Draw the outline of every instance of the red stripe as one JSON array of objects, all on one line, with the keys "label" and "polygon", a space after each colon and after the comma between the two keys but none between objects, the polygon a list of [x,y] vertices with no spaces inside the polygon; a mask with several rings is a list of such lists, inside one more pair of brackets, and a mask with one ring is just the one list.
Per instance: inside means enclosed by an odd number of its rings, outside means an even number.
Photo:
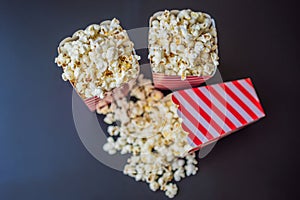
[{"label": "red stripe", "polygon": [[193,142],[196,146],[198,146],[202,144],[202,143],[199,139],[199,138],[195,136],[189,128],[183,123],[181,125],[183,129],[184,130],[189,133],[188,136]]},{"label": "red stripe", "polygon": [[[207,86],[207,88],[211,94],[223,104],[223,106],[227,108],[229,112],[231,112],[242,125],[248,124],[247,123],[247,122],[242,115],[238,112],[237,111],[233,106],[229,104],[230,103],[225,100],[227,99],[225,99],[216,91],[214,87],[210,86]],[[220,84],[220,86],[224,91],[224,88],[225,84],[223,83],[224,84]],[[225,94],[227,95],[226,92]]]},{"label": "red stripe", "polygon": [[[180,104],[178,109],[181,111],[185,118],[187,118],[200,132],[205,137],[209,140],[213,139],[214,138],[200,122],[199,124],[199,122],[185,107],[181,104]],[[191,105],[194,106],[199,107],[198,106],[197,104],[195,105]],[[184,120],[183,118],[183,123],[181,124],[184,124]],[[177,99],[177,101],[178,101],[180,102],[181,101]],[[185,98],[187,97],[182,97]],[[193,108],[196,109],[195,107]]]},{"label": "red stripe", "polygon": [[[212,119],[210,115],[203,110],[199,104],[186,93],[186,91],[182,90],[184,91],[179,91],[184,98],[191,104],[192,104],[193,107],[210,125],[211,126],[221,135],[225,133],[225,132],[218,124],[214,119]],[[209,128],[208,129],[209,131]]]},{"label": "red stripe", "polygon": [[172,100],[175,104],[179,106],[180,104],[178,100],[175,96],[173,92],[172,96]]},{"label": "red stripe", "polygon": [[183,80],[179,79],[163,78],[154,77],[155,80],[162,81],[169,81],[173,82],[180,81],[204,81],[207,79],[201,79],[203,78],[199,79],[201,78],[193,79],[187,79]]},{"label": "red stripe", "polygon": [[89,102],[93,101],[93,99],[86,99],[85,102]]},{"label": "red stripe", "polygon": [[219,108],[214,105],[213,106],[211,102],[207,97],[207,96],[203,94],[201,90],[198,88],[194,88],[196,89],[193,89],[195,94],[218,116],[221,120],[225,120],[224,121],[229,128],[233,130],[235,130],[237,128],[229,118],[225,116],[223,112],[219,110]]},{"label": "red stripe", "polygon": [[[254,93],[256,93],[254,87],[254,86],[250,78],[246,78],[248,79],[244,79],[247,84],[254,90]],[[259,101],[258,97],[256,97],[256,100]]]},{"label": "red stripe", "polygon": [[92,104],[97,102],[97,100],[93,100],[95,101],[86,101],[87,104]]},{"label": "red stripe", "polygon": [[[245,79],[246,83],[248,83],[248,85],[254,90],[254,94],[255,92],[256,94],[254,86],[250,78],[246,78],[248,79]],[[258,96],[255,97],[258,102],[260,102]],[[262,108],[262,112],[265,114],[263,110]],[[261,106],[261,105],[260,104],[260,106]]]},{"label": "red stripe", "polygon": [[198,82],[202,82],[205,80],[187,80],[189,79],[183,80],[179,80],[175,79],[177,80],[174,80],[170,79],[172,80],[168,79],[153,79],[157,82],[165,83],[163,82],[168,83],[174,84],[179,82],[180,83]]},{"label": "red stripe", "polygon": [[[248,98],[263,114],[264,112],[261,106],[261,105],[252,95],[249,91],[245,89],[243,85],[241,85],[239,81],[233,81],[232,83]],[[245,80],[240,80],[243,81]]]},{"label": "red stripe", "polygon": [[96,97],[91,97],[93,98],[86,99],[85,102],[93,102],[98,100],[98,98]]},{"label": "red stripe", "polygon": [[94,101],[92,102],[86,102],[86,104],[92,105],[97,103]]},{"label": "red stripe", "polygon": [[253,85],[252,82],[250,78],[245,79],[245,80],[253,89]]},{"label": "red stripe", "polygon": [[96,106],[100,100],[100,98],[95,96],[84,100],[84,102],[91,112],[95,111],[96,110]]},{"label": "red stripe", "polygon": [[[201,134],[209,140],[210,140],[214,138],[202,124],[183,106],[180,106],[178,109],[181,111],[185,118],[186,118],[199,130]],[[183,122],[184,124],[184,121]]]},{"label": "red stripe", "polygon": [[230,88],[227,84],[224,84],[226,92],[227,92],[232,99],[244,109],[247,113],[248,114],[250,115],[253,120],[256,120],[258,117],[240,98],[240,97],[237,96]]},{"label": "red stripe", "polygon": [[88,105],[96,105],[96,103],[85,103]]}]

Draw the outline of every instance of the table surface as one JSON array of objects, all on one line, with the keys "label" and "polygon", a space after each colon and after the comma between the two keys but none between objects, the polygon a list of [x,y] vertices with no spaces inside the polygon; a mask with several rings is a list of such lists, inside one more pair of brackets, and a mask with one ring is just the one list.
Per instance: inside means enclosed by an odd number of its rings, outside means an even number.
[{"label": "table surface", "polygon": [[220,57],[220,71],[224,81],[251,77],[266,113],[266,118],[218,142],[211,153],[199,161],[199,171],[197,175],[185,179],[178,184],[180,189],[177,199],[296,199],[299,174],[299,131],[297,127],[299,106],[299,67],[298,11],[296,1],[261,1],[257,0],[199,1],[140,1],[136,0],[128,1],[33,1],[1,1],[0,12],[1,97],[0,102],[0,199],[10,200],[23,199],[65,200],[140,199],[167,199],[162,192],[152,193],[146,184],[137,182],[117,171],[106,166],[94,158],[86,149],[79,138],[75,128],[72,113],[72,87],[61,79],[61,69],[55,65],[54,59],[57,54],[56,49],[59,41],[91,23],[97,23],[106,19],[118,18],[125,29],[147,27],[149,16],[159,10],[189,8],[210,13],[217,22]]}]

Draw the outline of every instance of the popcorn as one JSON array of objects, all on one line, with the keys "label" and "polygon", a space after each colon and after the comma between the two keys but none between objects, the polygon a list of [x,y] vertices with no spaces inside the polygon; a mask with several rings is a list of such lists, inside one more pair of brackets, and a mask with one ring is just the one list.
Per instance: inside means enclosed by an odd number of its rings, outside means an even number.
[{"label": "popcorn", "polygon": [[181,167],[177,169],[174,174],[174,179],[175,181],[179,181],[182,179],[180,178],[185,178],[185,174],[184,169],[185,168]]},{"label": "popcorn", "polygon": [[123,173],[134,178],[137,181],[142,181],[149,184],[149,188],[153,191],[162,190],[168,198],[173,198],[177,194],[178,190],[176,183],[187,176],[196,174],[197,170],[197,161],[195,158],[195,153],[189,154],[185,152],[191,148],[187,143],[186,138],[188,133],[183,130],[180,125],[181,121],[177,114],[177,107],[172,101],[169,95],[164,97],[162,93],[154,88],[150,80],[144,79],[141,74],[138,79],[138,85],[134,86],[130,94],[130,98],[135,97],[135,101],[123,98],[111,103],[106,109],[98,109],[97,113],[106,115],[105,122],[109,124],[115,123],[119,126],[113,125],[108,126],[108,133],[116,139],[109,137],[103,149],[110,154],[114,154],[118,151],[122,154],[128,153],[132,154],[124,168]]},{"label": "popcorn", "polygon": [[89,26],[84,30],[80,30],[74,33],[72,37],[64,39],[60,44],[58,48],[58,55],[55,59],[56,64],[63,68],[62,80],[66,81],[70,81],[80,96],[84,99],[90,98],[96,96],[103,100],[105,93],[113,90],[115,88],[120,87],[123,83],[127,83],[131,80],[136,78],[139,72],[139,65],[138,60],[141,58],[135,54],[134,46],[127,34],[126,30],[123,30],[118,20],[114,18],[112,21],[103,21],[100,25],[94,24]]},{"label": "popcorn", "polygon": [[170,198],[174,198],[177,193],[178,189],[176,185],[171,183],[167,185],[166,188],[166,193],[165,191],[166,196],[168,196]]},{"label": "popcorn", "polygon": [[107,142],[108,143],[104,144],[103,149],[109,153],[111,155],[116,153],[116,151],[113,138],[112,137],[108,137],[110,138],[107,138]]},{"label": "popcorn", "polygon": [[191,164],[189,164],[185,166],[186,173],[186,177],[187,176],[195,175],[198,169],[193,165]]},{"label": "popcorn", "polygon": [[108,130],[108,133],[112,136],[117,136],[118,135],[120,130],[118,126],[109,126],[107,132]]},{"label": "popcorn", "polygon": [[150,182],[149,186],[152,191],[157,191],[159,188],[159,184],[155,181],[151,182]]},{"label": "popcorn", "polygon": [[166,75],[176,75],[181,76],[181,80],[185,80],[188,75],[197,76],[209,76],[213,75],[219,63],[218,64],[217,38],[216,29],[212,18],[207,14],[199,12],[195,12],[188,9],[179,11],[176,10],[160,12],[155,13],[150,20],[149,41],[149,53],[148,57],[151,63],[153,73],[162,73]]}]

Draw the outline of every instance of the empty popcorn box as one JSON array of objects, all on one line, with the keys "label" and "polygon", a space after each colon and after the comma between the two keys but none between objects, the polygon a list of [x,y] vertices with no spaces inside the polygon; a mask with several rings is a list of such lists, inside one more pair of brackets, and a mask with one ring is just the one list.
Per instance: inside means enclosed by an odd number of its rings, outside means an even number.
[{"label": "empty popcorn box", "polygon": [[262,118],[266,116],[254,88],[250,78],[244,79],[212,85],[177,91],[172,94],[172,100],[178,107],[177,113],[182,119],[182,127],[188,134],[188,142],[191,147],[190,152],[195,151],[228,135]]},{"label": "empty popcorn box", "polygon": [[[181,80],[181,76],[177,75],[167,75],[163,73],[156,73],[152,71],[154,86],[159,89],[166,90],[174,90],[190,88],[196,87],[200,85],[209,79],[213,77],[216,72],[217,68],[216,66],[212,74],[207,76],[192,76],[188,75],[185,80]],[[151,30],[151,24],[153,20],[154,20],[163,13],[164,13],[164,11],[160,11],[153,14],[149,21],[149,26]],[[170,13],[173,14],[177,14],[181,11],[177,10],[171,10]],[[215,22],[213,18],[212,20],[212,25],[215,29],[216,27]],[[215,44],[217,44],[217,36],[215,39]],[[216,53],[218,54],[218,49],[216,49]],[[150,61],[150,65],[152,65],[151,60]],[[151,48],[149,44],[149,49]]]}]

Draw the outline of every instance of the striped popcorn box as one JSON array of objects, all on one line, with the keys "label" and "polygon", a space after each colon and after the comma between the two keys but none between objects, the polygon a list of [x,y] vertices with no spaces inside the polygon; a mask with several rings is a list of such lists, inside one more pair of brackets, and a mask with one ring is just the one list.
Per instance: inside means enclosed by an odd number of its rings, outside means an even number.
[{"label": "striped popcorn box", "polygon": [[[136,82],[136,79],[132,79],[127,83],[122,84],[120,87],[116,88],[109,92],[107,92],[105,93],[105,97],[102,99],[96,96],[87,99],[83,99],[84,102],[91,112],[93,112],[98,108],[100,108],[109,104],[115,100],[115,99],[119,99],[127,95],[130,90]],[[76,91],[75,87],[74,88]]]},{"label": "striped popcorn box", "polygon": [[203,76],[197,77],[199,76],[187,76],[185,80],[181,80],[181,76],[171,75],[166,75],[162,73],[155,73],[153,71],[152,75],[153,77],[154,86],[159,89],[164,90],[174,90],[190,88],[199,86],[200,85],[212,77],[213,77],[213,75],[209,76]]},{"label": "striped popcorn box", "polygon": [[62,40],[57,48],[58,56],[54,59],[58,66],[63,68],[63,72],[62,77],[64,81],[69,81],[72,86],[91,112],[102,106],[109,104],[115,99],[120,98],[127,95],[131,85],[135,83],[140,71],[139,63],[138,62],[139,58],[134,49],[134,45],[131,41],[126,31],[121,26],[119,21],[115,18],[111,20],[106,20],[98,24],[91,24],[86,29],[76,31],[73,35]]},{"label": "striped popcorn box", "polygon": [[96,109],[97,104],[102,100],[100,98],[96,96],[89,98],[83,98],[77,90],[73,83],[70,80],[69,82],[73,88],[76,92],[77,94],[82,100],[86,105],[91,112],[94,112]]},{"label": "striped popcorn box", "polygon": [[178,114],[182,119],[182,128],[189,133],[187,139],[192,148],[190,151],[195,151],[221,138],[234,132],[247,125],[256,121],[265,116],[265,114],[254,88],[250,78],[249,78],[223,83],[184,90],[177,91],[172,94],[172,99],[174,103],[178,105]]},{"label": "striped popcorn box", "polygon": [[[153,37],[151,33],[153,32],[152,30],[154,29],[152,23],[154,20],[158,20],[162,16],[167,16],[166,11],[158,11],[151,16],[149,22],[149,33],[148,38],[149,44],[148,44],[150,64],[152,69],[153,81],[155,87],[162,90],[172,90],[185,89],[199,86],[206,81],[214,76],[216,72],[218,64],[214,64],[214,66],[210,73],[206,75],[198,75],[190,73],[190,75],[184,75],[177,74],[173,71],[173,75],[167,74],[169,73],[164,73],[154,68],[166,69],[167,68],[166,64],[159,64],[157,67],[150,52],[158,52],[162,51],[166,52],[170,48],[166,48],[161,41],[152,42],[155,38],[158,40],[163,39],[167,36]],[[216,48],[210,50],[210,53],[214,52],[214,55],[218,55],[218,50],[217,46],[218,42],[215,20],[205,13],[197,12],[198,14],[200,13],[204,16],[211,20],[208,26],[215,30],[214,36],[211,39],[213,45],[210,46],[216,46]],[[181,14],[182,11],[192,12],[195,13],[195,12],[188,9],[184,10],[170,10],[169,13],[176,16]],[[211,54],[208,59],[201,57],[203,51],[197,55],[195,60],[206,60],[207,63],[213,57]],[[172,53],[174,58],[178,54],[173,52],[169,55],[164,55],[167,53],[163,53],[165,59],[169,60]],[[182,45],[186,48],[191,44],[185,44],[180,42],[176,45]],[[188,58],[191,53],[186,53],[183,60],[189,60]],[[179,63],[170,62],[173,66],[173,68],[180,65]],[[204,27],[199,32],[207,32]],[[196,64],[196,63],[192,63],[191,71]],[[195,45],[195,49],[201,51],[199,47]],[[179,41],[183,41],[183,36],[179,36],[177,33],[177,36],[182,37]],[[200,38],[202,34],[200,34],[194,37]],[[170,40],[167,46],[171,47]],[[172,35],[170,31],[166,35]],[[193,69],[199,72],[200,72],[200,69]],[[192,27],[193,23],[188,26]],[[179,25],[176,29],[180,29]],[[186,31],[188,32],[191,30],[187,29]],[[182,78],[183,75],[184,80]]]},{"label": "striped popcorn box", "polygon": [[91,112],[93,112],[98,108],[100,108],[109,104],[115,100],[115,99],[119,99],[127,95],[136,82],[137,78],[133,78],[135,79],[132,79],[126,83],[123,83],[121,86],[114,89],[112,91],[106,92],[104,98],[102,99],[96,96],[89,98],[84,99],[77,91],[72,82],[70,82],[73,88],[76,92],[81,98]]},{"label": "striped popcorn box", "polygon": [[[91,112],[92,112],[96,111],[97,107],[100,108],[105,105],[109,104],[115,100],[115,99],[119,99],[127,95],[128,93],[132,88],[136,82],[138,75],[137,77],[130,80],[126,83],[121,84],[120,86],[115,88],[111,91],[105,92],[104,97],[103,99],[100,98],[96,96],[89,98],[84,99],[77,91],[75,86],[74,85],[71,81],[69,81],[73,88],[76,92],[81,98]],[[140,70],[139,66],[138,69],[138,73],[139,75]]]}]

